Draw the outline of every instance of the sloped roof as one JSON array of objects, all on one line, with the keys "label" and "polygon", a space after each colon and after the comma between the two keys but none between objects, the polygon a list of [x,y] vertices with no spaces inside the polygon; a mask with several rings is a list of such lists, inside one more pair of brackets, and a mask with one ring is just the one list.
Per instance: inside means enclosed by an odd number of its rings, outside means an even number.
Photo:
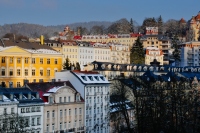
[{"label": "sloped roof", "polygon": [[[5,47],[16,46],[26,49],[36,49],[34,50],[42,49],[46,49],[55,51],[57,51],[52,48],[46,45],[42,45],[38,43],[34,42],[26,42],[18,41],[20,42],[8,40],[2,40],[1,42],[0,40],[0,46]],[[2,42],[3,41],[3,44]]]}]

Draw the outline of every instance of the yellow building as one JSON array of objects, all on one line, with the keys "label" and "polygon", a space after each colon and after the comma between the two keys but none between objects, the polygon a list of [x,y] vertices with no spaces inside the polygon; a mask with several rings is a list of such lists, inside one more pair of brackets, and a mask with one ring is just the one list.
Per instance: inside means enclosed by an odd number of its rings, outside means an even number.
[{"label": "yellow building", "polygon": [[169,38],[166,36],[158,34],[158,28],[154,27],[147,27],[146,30],[146,34],[141,37],[141,41],[143,44],[143,48],[151,47],[160,48],[158,49],[162,50],[164,56],[163,59],[163,65],[168,65],[169,63],[169,59],[171,46],[171,42]]},{"label": "yellow building", "polygon": [[39,45],[39,43],[21,42],[14,42],[9,40],[5,40],[1,39],[0,42],[0,82],[3,86],[10,87],[19,87],[24,85],[24,82],[48,82],[54,79],[54,75],[56,71],[60,71],[62,68],[62,54],[45,45]]}]

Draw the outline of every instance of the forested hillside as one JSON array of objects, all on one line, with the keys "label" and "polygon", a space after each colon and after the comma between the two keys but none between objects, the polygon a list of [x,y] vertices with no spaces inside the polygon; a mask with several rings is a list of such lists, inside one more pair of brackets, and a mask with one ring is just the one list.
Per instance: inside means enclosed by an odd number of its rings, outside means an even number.
[{"label": "forested hillside", "polygon": [[89,30],[94,26],[102,26],[102,25],[106,28],[112,24],[112,22],[107,22],[103,21],[101,22],[95,21],[90,22],[76,23],[63,25],[51,26],[46,26],[34,24],[23,23],[11,24],[0,25],[0,37],[1,37],[7,33],[12,33],[19,34],[30,37],[37,37],[42,34],[47,36],[51,36],[58,32],[62,31],[66,25],[68,25],[72,30],[76,30],[78,28],[76,27],[81,27],[85,28]]}]

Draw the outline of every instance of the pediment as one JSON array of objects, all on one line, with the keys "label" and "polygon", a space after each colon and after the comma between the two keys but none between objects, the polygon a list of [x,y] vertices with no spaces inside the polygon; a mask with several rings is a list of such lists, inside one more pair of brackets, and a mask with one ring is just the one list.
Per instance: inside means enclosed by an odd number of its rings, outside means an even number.
[{"label": "pediment", "polygon": [[13,47],[6,48],[6,49],[1,51],[1,52],[8,53],[22,53],[26,54],[27,52],[27,54],[31,53],[17,46],[13,46]]}]

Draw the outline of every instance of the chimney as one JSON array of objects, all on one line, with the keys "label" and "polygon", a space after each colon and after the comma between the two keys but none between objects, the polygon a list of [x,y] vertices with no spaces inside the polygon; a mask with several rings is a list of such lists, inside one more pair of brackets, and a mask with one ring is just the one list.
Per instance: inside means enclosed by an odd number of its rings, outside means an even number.
[{"label": "chimney", "polygon": [[3,95],[4,94],[0,93],[0,101],[3,101]]},{"label": "chimney", "polygon": [[22,93],[20,93],[19,96],[19,100],[22,100]]},{"label": "chimney", "polygon": [[28,99],[31,99],[31,93],[29,91],[28,95]]},{"label": "chimney", "polygon": [[10,93],[10,100],[13,100],[13,93]]},{"label": "chimney", "polygon": [[40,37],[40,42],[42,46],[44,43],[44,36],[42,34]]}]

